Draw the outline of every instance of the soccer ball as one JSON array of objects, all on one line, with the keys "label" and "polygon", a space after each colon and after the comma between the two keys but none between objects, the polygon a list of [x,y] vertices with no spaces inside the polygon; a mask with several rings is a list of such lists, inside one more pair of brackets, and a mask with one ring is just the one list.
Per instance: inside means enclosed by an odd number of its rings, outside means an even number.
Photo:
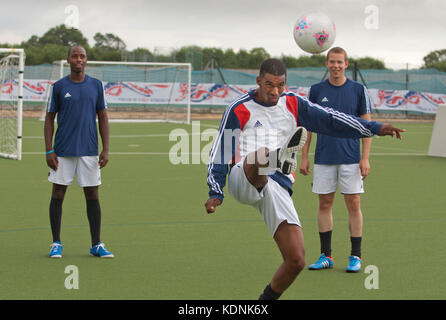
[{"label": "soccer ball", "polygon": [[325,14],[321,12],[311,12],[301,16],[297,21],[294,27],[293,33],[295,41],[300,48],[306,52],[314,54],[323,52],[329,49],[332,45],[336,36],[336,30],[334,22]]}]

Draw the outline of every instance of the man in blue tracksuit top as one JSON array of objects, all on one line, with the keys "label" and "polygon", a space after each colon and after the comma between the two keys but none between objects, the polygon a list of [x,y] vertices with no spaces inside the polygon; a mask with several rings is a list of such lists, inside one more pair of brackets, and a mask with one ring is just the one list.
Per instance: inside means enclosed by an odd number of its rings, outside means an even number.
[{"label": "man in blue tracksuit top", "polygon": [[296,165],[296,154],[306,141],[306,130],[343,138],[355,138],[370,137],[374,135],[390,135],[401,138],[400,133],[405,130],[398,129],[389,124],[373,122],[345,114],[329,108],[325,108],[291,92],[285,92],[286,78],[286,68],[279,59],[267,59],[262,63],[257,81],[258,88],[239,97],[224,112],[217,136],[212,145],[208,167],[207,183],[209,187],[209,197],[205,204],[206,212],[213,213],[222,203],[225,195],[223,191],[228,175],[228,191],[238,202],[255,207],[261,214],[283,257],[283,262],[279,267],[259,299],[277,299],[291,284],[304,267],[305,259],[303,236],[300,222],[291,197]]}]

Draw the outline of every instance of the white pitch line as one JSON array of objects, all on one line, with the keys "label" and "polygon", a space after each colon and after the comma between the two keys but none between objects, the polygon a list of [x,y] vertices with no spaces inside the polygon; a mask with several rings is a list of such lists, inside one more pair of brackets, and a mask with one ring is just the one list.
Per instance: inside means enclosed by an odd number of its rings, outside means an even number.
[{"label": "white pitch line", "polygon": [[[143,138],[162,137],[168,137],[171,135],[169,134],[143,134],[139,135],[111,135],[110,138]],[[196,132],[198,133],[193,133],[179,134],[175,133],[175,137],[182,136],[190,136],[199,135],[202,133]],[[42,136],[24,136],[23,139],[44,139],[44,137]]]},{"label": "white pitch line", "polygon": [[372,147],[375,149],[392,150],[397,151],[418,153],[422,153],[423,151],[421,150],[409,149],[393,147],[389,147],[377,146],[376,145]]}]

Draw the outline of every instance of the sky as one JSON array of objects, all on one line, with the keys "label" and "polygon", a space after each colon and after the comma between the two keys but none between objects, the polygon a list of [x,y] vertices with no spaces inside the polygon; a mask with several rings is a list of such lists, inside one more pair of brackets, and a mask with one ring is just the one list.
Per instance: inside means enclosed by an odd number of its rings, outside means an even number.
[{"label": "sky", "polygon": [[446,11],[446,1],[440,0],[233,0],[149,0],[145,1],[139,0],[94,0],[43,0],[39,1],[19,0],[2,3],[2,12],[7,14],[0,19],[0,43],[19,43],[28,39],[33,35],[41,36],[51,28],[61,24],[76,25],[88,40],[90,45],[94,45],[93,37],[96,32],[116,34],[125,42],[129,51],[141,46],[152,51],[162,52],[188,45],[249,50],[256,47],[262,47],[274,57],[279,57],[283,54],[297,57],[306,54],[295,44],[293,36],[293,28],[296,21],[304,12],[317,11],[327,14],[336,24],[336,38],[333,45],[343,47],[351,57],[361,57],[368,56],[382,60],[389,68],[415,68],[423,65],[423,57],[432,51],[446,48],[446,23],[443,16]]}]

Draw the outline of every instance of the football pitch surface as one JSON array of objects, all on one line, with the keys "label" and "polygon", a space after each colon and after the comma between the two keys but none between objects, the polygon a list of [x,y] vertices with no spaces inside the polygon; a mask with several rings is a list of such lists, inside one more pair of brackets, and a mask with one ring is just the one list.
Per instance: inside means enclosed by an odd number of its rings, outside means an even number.
[{"label": "football pitch surface", "polygon": [[[110,161],[102,171],[100,198],[102,210],[102,240],[115,255],[115,259],[102,259],[89,256],[90,237],[83,191],[75,183],[68,188],[63,208],[62,231],[63,259],[48,258],[51,235],[48,212],[51,190],[44,153],[43,122],[33,119],[24,119],[23,159],[19,161],[0,159],[0,198],[1,202],[0,239],[1,260],[0,269],[0,299],[106,299],[159,300],[222,300],[257,299],[283,260],[260,215],[254,208],[238,203],[228,195],[214,214],[208,215],[204,208],[208,190],[206,164],[171,164],[168,153],[178,141],[169,141],[169,133],[179,127],[191,132],[191,125],[148,123],[110,123]],[[367,299],[401,300],[412,299],[446,299],[444,232],[446,224],[446,159],[427,156],[433,123],[393,123],[398,127],[407,129],[402,141],[388,137],[374,137],[371,151],[371,174],[365,181],[365,194],[361,197],[364,225],[362,252],[363,264],[362,271],[353,275],[345,272],[350,249],[347,214],[342,195],[337,193],[333,212],[334,220],[333,243],[334,269],[318,271],[304,270],[280,299],[286,300]],[[303,226],[307,267],[321,255],[317,225],[317,197],[311,191],[312,175],[306,177],[296,173],[293,198]],[[66,283],[71,275],[69,267],[74,265],[78,272],[78,289],[67,289]],[[217,128],[219,121],[201,121],[201,130]],[[209,142],[202,141],[201,149]]]}]

